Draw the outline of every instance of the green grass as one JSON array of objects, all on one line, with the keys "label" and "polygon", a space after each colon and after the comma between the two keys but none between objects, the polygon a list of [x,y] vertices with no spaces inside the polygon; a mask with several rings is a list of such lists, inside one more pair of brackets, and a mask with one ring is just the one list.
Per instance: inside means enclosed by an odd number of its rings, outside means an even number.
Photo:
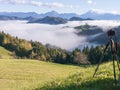
[{"label": "green grass", "polygon": [[[112,66],[112,62],[107,63],[100,65],[100,68],[97,73],[95,78],[92,78],[92,76],[94,72],[96,66],[87,66],[81,65],[83,66],[64,65],[52,63],[43,62],[35,60],[25,60],[13,59],[15,60],[9,59],[0,59],[0,90],[120,90],[119,86],[117,85],[116,87],[114,84],[113,73]],[[117,69],[117,73],[118,75],[118,71]]]},{"label": "green grass", "polygon": [[10,55],[12,55],[12,53],[11,52],[0,46],[0,58],[3,59],[9,59],[14,57]]},{"label": "green grass", "polygon": [[63,65],[51,63],[49,63],[33,60],[21,60],[1,59],[0,62],[0,90],[3,89],[1,90],[6,90],[8,87],[8,90],[18,90],[31,89],[31,88],[33,89],[44,85],[44,83],[58,79],[65,78],[69,77],[68,76],[73,74],[74,73],[79,72],[85,68],[76,66],[68,65]]},{"label": "green grass", "polygon": [[[110,62],[102,65],[101,66],[97,73],[95,78],[92,78],[93,72],[95,68],[94,66],[92,67],[87,67],[85,71],[84,69],[84,72],[79,72],[68,77],[66,79],[53,81],[49,83],[45,83],[47,84],[42,87],[39,87],[34,90],[120,90],[120,86],[119,84],[115,85],[113,77],[112,63]],[[117,71],[117,76],[118,74],[118,69]]]}]

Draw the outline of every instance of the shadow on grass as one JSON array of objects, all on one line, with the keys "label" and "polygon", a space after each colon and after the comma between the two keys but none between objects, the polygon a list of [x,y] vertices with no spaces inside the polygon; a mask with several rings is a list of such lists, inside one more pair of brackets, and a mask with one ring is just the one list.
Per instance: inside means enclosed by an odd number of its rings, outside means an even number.
[{"label": "shadow on grass", "polygon": [[120,90],[120,86],[119,85],[115,85],[114,83],[114,79],[109,78],[105,78],[103,79],[97,79],[86,81],[81,83],[81,81],[75,81],[69,82],[65,81],[61,83],[57,82],[58,81],[54,82],[56,81],[50,83],[49,85],[45,85],[45,86],[41,88],[37,88],[34,90]]}]

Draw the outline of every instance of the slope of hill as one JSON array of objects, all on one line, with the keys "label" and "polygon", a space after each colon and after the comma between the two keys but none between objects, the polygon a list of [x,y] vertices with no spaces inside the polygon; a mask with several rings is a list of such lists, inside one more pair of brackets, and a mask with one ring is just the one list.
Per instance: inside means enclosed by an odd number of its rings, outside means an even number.
[{"label": "slope of hill", "polygon": [[[103,33],[94,38],[89,41],[91,42],[95,42],[101,44],[106,44],[108,40],[108,36],[107,36],[106,32]],[[112,29],[115,31],[116,37],[116,39],[119,43],[120,39],[120,26],[116,27]]]},{"label": "slope of hill", "polygon": [[31,60],[27,59],[29,60],[22,59],[24,60],[18,59],[20,60],[16,59],[12,60],[7,59],[1,60],[0,60],[0,89],[3,90],[7,90],[5,89],[12,90],[35,90],[35,88],[36,88],[40,85],[44,85],[45,83],[53,80],[60,79],[68,77],[68,76],[73,74],[82,70],[84,70],[84,68],[76,66],[68,65],[66,65],[51,63],[50,62],[48,63],[35,60]]},{"label": "slope of hill", "polygon": [[9,59],[13,58],[12,54],[13,53],[0,46],[0,58],[3,59]]},{"label": "slope of hill", "polygon": [[[87,36],[86,42],[87,41],[91,43],[102,44],[106,44],[108,41],[108,36],[107,32],[109,29],[105,31],[103,28],[96,25],[93,25],[86,24],[82,25],[74,27],[75,30],[77,31],[74,33],[80,36]],[[112,28],[110,28],[114,30],[116,34],[116,38],[119,43],[120,39],[120,26],[116,26]]]},{"label": "slope of hill", "polygon": [[[0,32],[0,46],[1,46],[12,52],[13,52],[14,57],[17,58],[24,58],[35,59],[43,61],[61,63],[67,64],[67,63],[71,64],[69,63],[80,64],[86,64],[90,63],[87,58],[87,56],[83,53],[80,52],[80,50],[74,50],[71,52],[64,50],[58,47],[53,46],[48,44],[44,45],[42,43],[35,41],[28,41],[24,39],[20,39],[17,37],[12,36],[9,34],[5,34],[4,32]],[[80,59],[79,60],[77,59],[80,55]]]},{"label": "slope of hill", "polygon": [[[104,64],[100,65],[100,68],[99,68],[97,73],[95,77],[96,78],[92,78],[93,73],[96,67],[90,66],[81,66],[84,68],[80,68],[80,72],[78,72],[74,74],[73,74],[66,78],[61,80],[56,80],[49,83],[47,83],[42,87],[35,89],[36,90],[120,90],[120,86],[119,82],[118,85],[115,85],[114,79],[113,76],[112,62],[111,62]],[[117,71],[117,75],[118,77],[118,73]],[[118,69],[117,70],[118,72]]]},{"label": "slope of hill", "polygon": [[6,16],[0,15],[0,20],[20,20],[22,19],[14,16]]},{"label": "slope of hill", "polygon": [[76,34],[79,35],[87,36],[91,35],[95,35],[98,34],[103,33],[103,32],[102,28],[101,28],[97,26],[93,26],[86,24],[85,25],[81,25],[73,28],[77,30]]},{"label": "slope of hill", "polygon": [[53,17],[47,16],[47,17],[33,21],[28,22],[31,23],[40,23],[51,24],[55,24],[53,25],[58,24],[62,24],[67,23],[67,20],[64,19],[59,17]]},{"label": "slope of hill", "polygon": [[81,21],[88,20],[92,20],[94,19],[86,18],[87,19],[83,18],[77,17],[73,17],[68,20],[73,21]]},{"label": "slope of hill", "polygon": [[[0,60],[0,74],[0,89],[3,90],[9,89],[10,90],[119,90],[120,87],[119,86],[115,86],[114,83],[113,75],[112,62],[107,63],[102,65],[100,65],[100,68],[97,73],[95,78],[91,79],[92,76],[96,67],[94,66],[86,66],[80,65],[82,66],[64,65],[52,63],[43,62],[34,60],[11,60],[3,59],[5,60]],[[118,76],[118,73],[117,74]]]}]

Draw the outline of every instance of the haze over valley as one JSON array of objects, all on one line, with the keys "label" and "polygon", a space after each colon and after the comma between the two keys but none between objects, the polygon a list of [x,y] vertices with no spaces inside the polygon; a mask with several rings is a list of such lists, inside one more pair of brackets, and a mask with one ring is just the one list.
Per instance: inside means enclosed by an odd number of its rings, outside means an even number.
[{"label": "haze over valley", "polygon": [[[102,43],[103,44],[102,42],[99,42],[99,40],[102,41],[98,38],[97,40],[93,40],[95,39],[101,35],[101,34],[105,35],[106,31],[112,28],[118,27],[120,25],[120,21],[114,20],[97,20],[79,21],[68,21],[68,22],[64,24],[54,25],[46,24],[30,23],[26,23],[29,21],[13,20],[10,20],[6,21],[0,21],[0,30],[10,34],[17,37],[29,40],[38,41],[44,44],[50,44],[54,46],[60,47],[60,48],[68,50],[72,50],[76,48],[82,48],[87,45],[89,46],[94,45],[98,45]],[[91,27],[87,28],[90,29],[92,26],[96,26],[95,27],[94,31],[98,30],[98,28],[102,31],[100,32],[95,32],[93,34],[91,30],[90,33],[92,34],[88,35],[84,35],[86,34],[81,35],[80,32],[82,32],[81,28],[79,29],[75,29],[75,27],[79,27],[80,26],[85,25],[87,24]],[[78,33],[80,34],[77,34]]]}]

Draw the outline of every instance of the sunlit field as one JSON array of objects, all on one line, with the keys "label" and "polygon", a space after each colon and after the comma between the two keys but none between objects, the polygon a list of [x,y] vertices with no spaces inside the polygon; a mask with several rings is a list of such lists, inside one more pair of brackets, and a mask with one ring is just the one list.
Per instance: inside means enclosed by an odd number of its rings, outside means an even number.
[{"label": "sunlit field", "polygon": [[[70,65],[54,64],[56,63],[43,62],[35,60],[29,60],[13,59],[15,60],[9,59],[1,59],[0,62],[0,90],[114,90],[119,90],[119,86],[117,85],[116,87],[114,84],[113,73],[112,66],[112,62],[111,62],[104,64],[101,65],[100,68],[97,73],[95,78],[92,78],[92,76],[94,72],[96,66],[83,66],[85,65],[78,66]],[[118,72],[117,73],[118,75]]]},{"label": "sunlit field", "polygon": [[1,59],[0,62],[0,89],[3,90],[7,90],[5,89],[12,90],[16,90],[33,89],[43,85],[47,82],[57,80],[55,79],[60,79],[68,77],[68,76],[73,74],[77,72],[81,72],[85,69],[82,67],[75,66],[69,65],[63,65],[51,63],[49,63],[33,60],[17,60],[5,59]]}]

